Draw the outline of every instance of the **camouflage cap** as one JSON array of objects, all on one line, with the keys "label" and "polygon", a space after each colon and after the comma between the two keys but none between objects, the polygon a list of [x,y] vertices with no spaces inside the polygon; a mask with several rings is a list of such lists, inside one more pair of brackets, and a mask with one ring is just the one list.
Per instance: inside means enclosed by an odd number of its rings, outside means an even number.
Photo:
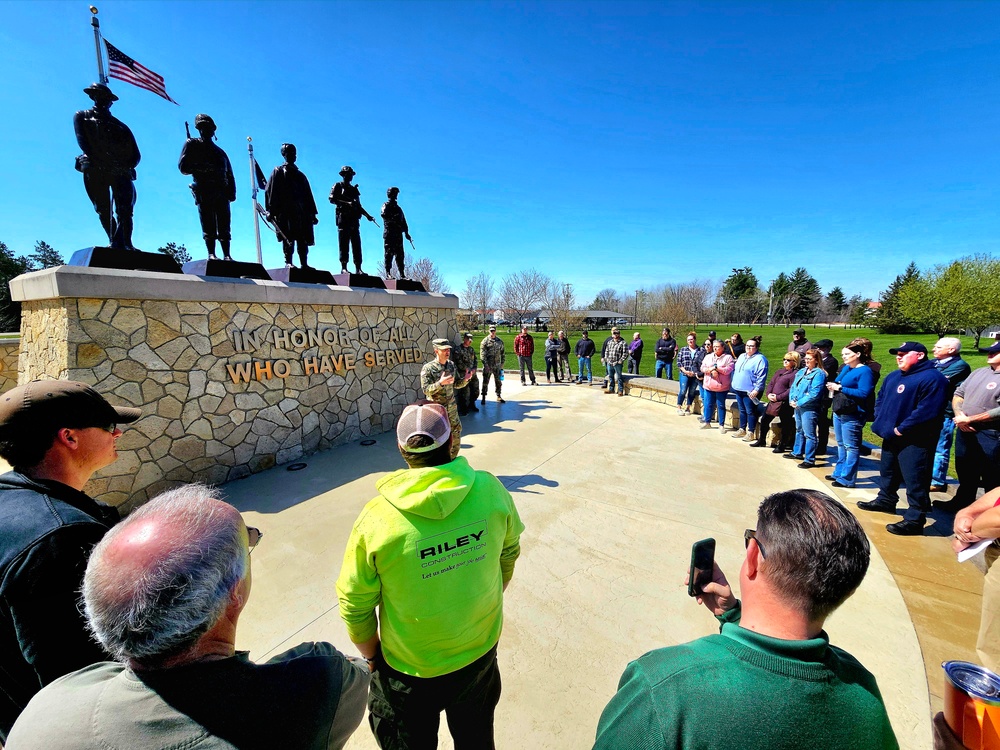
[{"label": "camouflage cap", "polygon": [[448,339],[444,338],[437,338],[432,341],[433,349],[438,350],[451,349],[453,345]]}]

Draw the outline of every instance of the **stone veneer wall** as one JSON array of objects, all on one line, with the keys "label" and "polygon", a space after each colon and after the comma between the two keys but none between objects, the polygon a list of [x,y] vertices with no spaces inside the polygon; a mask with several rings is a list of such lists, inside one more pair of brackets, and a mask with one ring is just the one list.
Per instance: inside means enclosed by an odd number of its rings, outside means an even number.
[{"label": "stone veneer wall", "polygon": [[0,394],[18,385],[18,374],[20,341],[19,337],[12,337],[0,339]]},{"label": "stone veneer wall", "polygon": [[[118,441],[119,460],[96,475],[87,488],[88,493],[110,504],[131,507],[166,488],[191,480],[218,484],[294,460],[306,454],[392,429],[404,406],[419,397],[419,372],[435,337],[456,338],[455,298],[450,296],[321,287],[304,292],[273,282],[228,282],[218,282],[219,296],[250,296],[263,285],[265,296],[287,296],[289,302],[270,302],[79,297],[25,299],[22,303],[20,382],[47,376],[88,382],[115,404],[142,407],[144,417],[126,428]],[[297,297],[313,298],[325,291],[332,299],[361,304],[322,304],[292,301]],[[214,284],[201,284],[197,296],[212,293]],[[71,274],[94,274],[98,269],[72,269]]]}]

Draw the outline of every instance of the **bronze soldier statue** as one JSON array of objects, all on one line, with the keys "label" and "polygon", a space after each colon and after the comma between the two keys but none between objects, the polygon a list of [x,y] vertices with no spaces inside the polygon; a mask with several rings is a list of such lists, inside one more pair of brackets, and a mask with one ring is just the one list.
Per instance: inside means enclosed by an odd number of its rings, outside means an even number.
[{"label": "bronze soldier statue", "polygon": [[359,224],[361,216],[365,216],[369,221],[376,221],[361,205],[359,188],[351,183],[356,173],[351,166],[343,166],[339,173],[344,179],[332,187],[329,199],[336,207],[336,217],[342,273],[347,273],[348,252],[349,246],[353,251],[353,259],[357,274],[361,274],[362,252]]},{"label": "bronze soldier statue", "polygon": [[286,267],[291,267],[293,249],[297,242],[301,268],[307,269],[308,248],[315,243],[313,228],[318,222],[318,212],[308,180],[295,164],[297,153],[294,144],[286,143],[281,146],[281,153],[286,162],[275,168],[267,184],[265,195],[265,207],[268,219],[274,223],[278,240],[282,242]]},{"label": "bronze soldier statue", "polygon": [[76,169],[83,174],[85,187],[110,242],[111,248],[122,250],[138,250],[132,245],[133,215],[136,193],[133,182],[136,177],[135,168],[139,163],[141,156],[132,132],[125,124],[110,114],[111,104],[119,99],[104,83],[95,83],[84,89],[94,103],[94,108],[77,112],[74,117],[74,127],[77,140],[83,153],[76,157]]},{"label": "bronze soldier statue", "polygon": [[390,187],[387,191],[388,201],[383,204],[381,211],[381,215],[383,219],[384,259],[384,264],[387,277],[391,276],[391,268],[394,257],[398,270],[400,279],[405,279],[404,266],[404,250],[403,237],[412,242],[404,214],[396,199],[400,191],[398,187]]},{"label": "bronze soldier statue", "polygon": [[236,200],[236,186],[231,164],[225,152],[212,141],[217,128],[212,118],[206,114],[198,114],[195,118],[195,126],[200,138],[188,138],[182,149],[178,166],[181,173],[193,176],[194,181],[190,186],[195,199],[209,259],[216,259],[215,251],[216,239],[222,247],[224,260],[230,260],[231,222],[230,203]]}]

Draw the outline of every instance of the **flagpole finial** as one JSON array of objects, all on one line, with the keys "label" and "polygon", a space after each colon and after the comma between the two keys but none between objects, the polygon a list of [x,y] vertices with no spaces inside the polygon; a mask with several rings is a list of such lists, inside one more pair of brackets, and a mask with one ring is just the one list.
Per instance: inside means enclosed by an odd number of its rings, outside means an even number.
[{"label": "flagpole finial", "polygon": [[89,8],[90,12],[94,15],[97,15],[99,11],[98,10],[96,6],[90,5]]}]

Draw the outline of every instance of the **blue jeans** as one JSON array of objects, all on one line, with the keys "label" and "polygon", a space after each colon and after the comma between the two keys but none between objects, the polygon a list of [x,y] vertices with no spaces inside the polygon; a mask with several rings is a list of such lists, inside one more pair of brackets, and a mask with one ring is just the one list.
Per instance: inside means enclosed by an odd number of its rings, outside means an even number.
[{"label": "blue jeans", "polygon": [[801,409],[795,408],[794,415],[796,427],[796,436],[792,454],[804,457],[804,461],[808,463],[815,463],[818,439],[817,429],[818,423],[818,412],[814,409],[805,408]]},{"label": "blue jeans", "polygon": [[757,407],[746,391],[735,391],[740,419],[740,429],[744,429],[751,433],[757,428],[758,416]]},{"label": "blue jeans", "polygon": [[832,474],[840,483],[850,487],[855,487],[858,470],[864,423],[857,415],[841,415],[834,413],[833,418],[834,433],[837,445],[838,455],[837,462]]},{"label": "blue jeans", "polygon": [[578,381],[581,382],[584,380],[584,373],[586,370],[586,378],[591,384],[593,379],[591,364],[591,357],[578,357]]},{"label": "blue jeans", "polygon": [[623,374],[623,363],[619,363],[613,365],[609,364],[609,374],[608,391],[615,391],[615,381],[617,378],[617,389],[619,393],[623,393],[624,387]]},{"label": "blue jeans", "polygon": [[655,371],[655,377],[660,378],[664,369],[666,372],[666,379],[671,380],[673,371],[673,363],[659,360],[656,360]]},{"label": "blue jeans", "polygon": [[693,403],[696,393],[699,389],[699,381],[693,376],[689,376],[679,373],[679,387],[677,403],[678,408],[682,408],[686,396],[687,406],[690,407]]},{"label": "blue jeans", "polygon": [[717,392],[703,389],[703,417],[706,423],[711,422],[711,415],[715,412],[719,425],[725,425],[725,403],[728,392]]},{"label": "blue jeans", "polygon": [[931,485],[945,487],[947,483],[949,460],[955,429],[953,418],[945,417],[934,455]]}]

